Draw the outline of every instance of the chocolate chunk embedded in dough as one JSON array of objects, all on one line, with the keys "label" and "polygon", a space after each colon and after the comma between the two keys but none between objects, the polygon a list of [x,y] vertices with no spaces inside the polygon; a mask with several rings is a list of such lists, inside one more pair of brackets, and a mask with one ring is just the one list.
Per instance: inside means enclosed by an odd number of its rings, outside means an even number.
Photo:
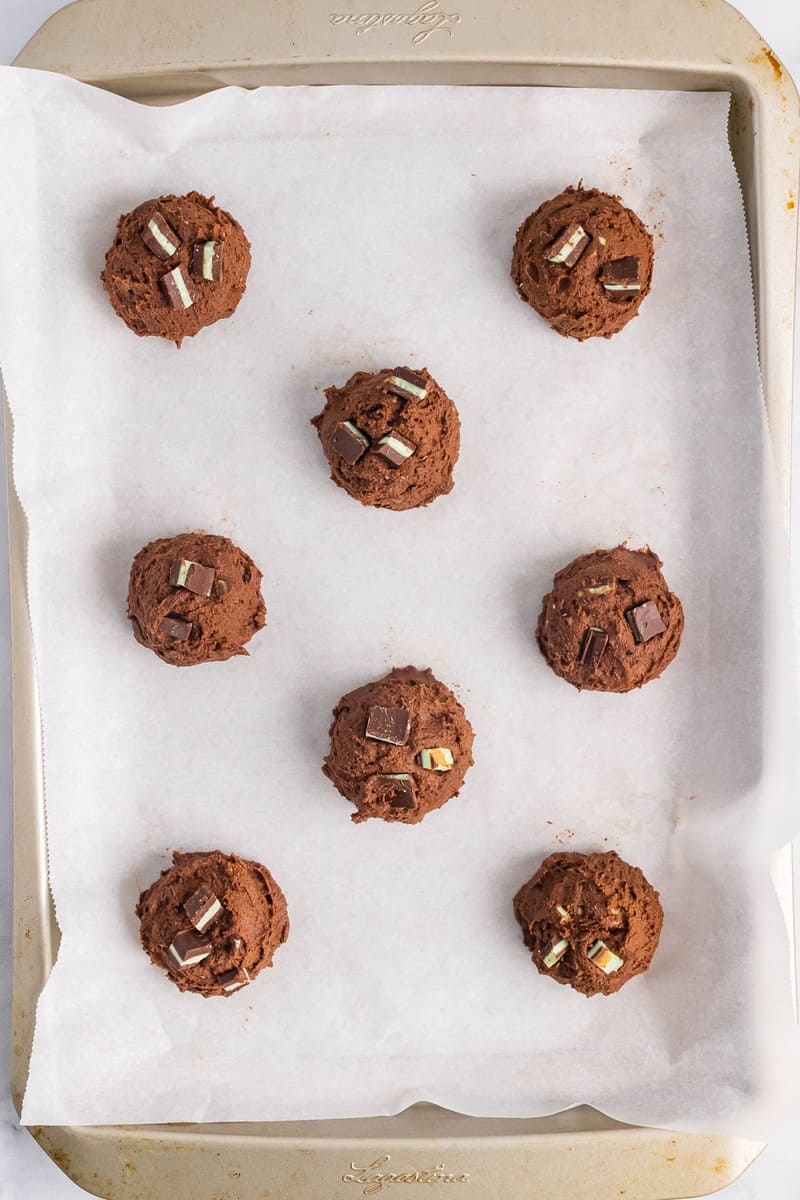
[{"label": "chocolate chunk embedded in dough", "polygon": [[148,249],[158,257],[165,261],[176,253],[180,245],[180,240],[160,212],[156,210],[141,230],[141,237]]},{"label": "chocolate chunk embedded in dough", "polygon": [[367,718],[366,731],[366,738],[401,746],[405,744],[408,739],[411,719],[410,714],[406,708],[376,705],[370,707]]}]

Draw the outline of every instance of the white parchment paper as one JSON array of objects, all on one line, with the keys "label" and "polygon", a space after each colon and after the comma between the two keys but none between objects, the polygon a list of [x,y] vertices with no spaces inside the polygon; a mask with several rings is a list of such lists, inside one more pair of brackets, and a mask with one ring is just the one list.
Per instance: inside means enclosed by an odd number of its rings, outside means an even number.
[{"label": "white parchment paper", "polygon": [[[0,358],[15,425],[15,481],[30,521],[30,599],[43,715],[51,879],[63,944],[41,1001],[23,1120],[43,1124],[311,1118],[391,1113],[421,1098],[473,1114],[534,1116],[585,1101],[626,1120],[758,1135],[792,1038],[784,927],[767,879],[767,852],[791,826],[785,795],[785,584],[769,488],[742,199],[726,143],[726,96],[533,89],[294,88],[220,92],[170,110],[149,110],[60,78],[6,69],[0,76],[0,157],[8,173],[0,309]],[[351,809],[320,774],[332,705],[346,690],[410,661],[455,686],[476,729],[475,762],[461,795],[416,828],[350,824]],[[134,903],[176,849],[215,847],[264,860],[286,891],[293,930],[272,971],[225,1003],[180,994],[139,950]],[[97,278],[119,214],[151,195],[193,188],[213,194],[241,220],[255,248],[249,287],[237,313],[183,346],[135,338],[113,314]],[[655,547],[687,612],[684,646],[663,679],[630,696],[579,694],[548,672],[531,636],[552,573],[581,551],[623,540]],[[543,200],[577,179],[623,195],[656,234],[654,291],[621,337],[580,345],[557,337],[516,295],[507,273],[516,226]],[[425,510],[398,514],[361,508],[333,485],[309,419],[322,406],[321,388],[354,372],[403,363],[429,366],[459,407],[464,431],[454,493]],[[653,968],[614,997],[588,1000],[537,975],[522,944],[510,898],[546,854],[558,847],[618,849],[660,888],[667,921]],[[138,647],[124,618],[129,561],[146,540],[197,527],[232,536],[264,569],[268,624],[245,659],[178,672]]]}]

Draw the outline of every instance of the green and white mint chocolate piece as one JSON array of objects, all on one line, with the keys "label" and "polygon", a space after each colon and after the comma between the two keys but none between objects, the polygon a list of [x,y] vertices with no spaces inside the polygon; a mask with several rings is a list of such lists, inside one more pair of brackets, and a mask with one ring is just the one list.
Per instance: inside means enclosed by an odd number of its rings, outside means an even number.
[{"label": "green and white mint chocolate piece", "polygon": [[348,420],[342,423],[350,432],[354,437],[362,443],[367,446],[370,444],[368,436],[361,431],[352,421]]},{"label": "green and white mint chocolate piece", "polygon": [[165,220],[161,217],[161,213],[157,213],[148,221],[147,228],[150,236],[157,244],[163,253],[164,257],[168,258],[175,254],[179,244],[170,236],[171,232]]},{"label": "green and white mint chocolate piece", "polygon": [[564,956],[569,948],[569,942],[565,939],[561,939],[553,945],[548,953],[544,957],[543,962],[545,967],[551,968],[559,962]]},{"label": "green and white mint chocolate piece", "polygon": [[419,758],[422,768],[427,770],[444,771],[448,771],[452,768],[454,760],[452,752],[448,747],[441,747],[437,748],[424,749],[419,752]]},{"label": "green and white mint chocolate piece", "polygon": [[424,399],[427,394],[427,389],[416,385],[409,380],[400,377],[396,375],[389,376],[388,382],[398,388],[420,399]]},{"label": "green and white mint chocolate piece", "polygon": [[596,966],[606,974],[611,974],[624,965],[624,961],[606,946],[602,940],[598,939],[588,949],[587,956]]},{"label": "green and white mint chocolate piece", "polygon": [[546,255],[547,261],[557,264],[573,265],[577,257],[576,253],[583,249],[589,240],[585,230],[579,223],[568,227],[550,249],[552,251]]},{"label": "green and white mint chocolate piece", "polygon": [[191,560],[181,559],[177,571],[174,576],[174,586],[185,587],[190,570],[194,564]]},{"label": "green and white mint chocolate piece", "polygon": [[163,275],[160,280],[163,291],[172,307],[178,309],[185,309],[193,306],[195,298],[191,288],[183,273],[182,267],[178,265],[172,270]]},{"label": "green and white mint chocolate piece", "polygon": [[402,460],[409,458],[414,452],[414,447],[405,441],[405,440],[391,434],[379,438],[378,447],[386,447],[393,455]]},{"label": "green and white mint chocolate piece", "polygon": [[204,242],[202,260],[202,274],[203,278],[210,281],[214,281],[214,259],[216,244],[214,240]]}]

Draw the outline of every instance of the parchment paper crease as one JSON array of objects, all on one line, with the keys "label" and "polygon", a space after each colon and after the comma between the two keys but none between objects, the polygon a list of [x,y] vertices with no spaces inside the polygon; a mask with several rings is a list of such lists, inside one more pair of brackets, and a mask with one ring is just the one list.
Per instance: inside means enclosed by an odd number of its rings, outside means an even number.
[{"label": "parchment paper crease", "polygon": [[[749,266],[740,194],[726,140],[726,96],[520,89],[296,88],[219,92],[173,109],[147,109],[57,77],[5,69],[0,76],[6,220],[0,293],[0,358],[15,422],[15,481],[30,521],[30,599],[44,726],[51,881],[63,943],[41,1001],[23,1120],[43,1124],[317,1118],[394,1112],[420,1098],[481,1115],[537,1115],[586,1101],[623,1120],[759,1135],[793,1043],[783,923],[767,877],[767,853],[791,828],[786,769],[790,669],[785,652],[786,589],[756,358]],[[350,824],[350,809],[320,774],[332,705],[345,690],[410,661],[456,686],[476,730],[475,761],[462,795],[416,828]],[[219,848],[264,860],[286,891],[293,931],[273,970],[226,1003],[179,994],[140,952],[133,904],[175,849]],[[213,194],[240,219],[255,248],[250,284],[237,314],[183,346],[136,339],[112,313],[97,278],[119,214],[151,195],[193,188]],[[663,678],[631,696],[580,695],[548,672],[531,639],[539,604],[554,571],[580,551],[625,540],[655,547],[686,610],[685,645]],[[577,179],[623,195],[656,233],[654,291],[622,336],[580,345],[559,338],[517,298],[507,273],[516,226],[541,201]],[[464,438],[453,494],[423,511],[398,514],[362,509],[332,485],[309,418],[321,408],[321,389],[360,368],[426,364],[460,407]],[[540,977],[530,963],[510,910],[513,892],[555,847],[618,849],[660,888],[667,918],[653,969],[614,998],[587,1000]],[[245,659],[178,672],[137,646],[124,617],[130,558],[148,539],[196,527],[231,535],[264,569],[268,624]]]}]

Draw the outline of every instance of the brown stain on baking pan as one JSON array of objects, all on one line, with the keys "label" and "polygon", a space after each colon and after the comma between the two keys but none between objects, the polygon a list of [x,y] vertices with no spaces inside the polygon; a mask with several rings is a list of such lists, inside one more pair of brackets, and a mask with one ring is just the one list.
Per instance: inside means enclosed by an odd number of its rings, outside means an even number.
[{"label": "brown stain on baking pan", "polygon": [[45,1149],[51,1159],[62,1172],[70,1178],[74,1179],[70,1157],[66,1151],[44,1146]]},{"label": "brown stain on baking pan", "polygon": [[762,47],[764,56],[770,64],[777,80],[782,80],[783,74],[783,69],[781,64],[776,55],[772,52],[770,48],[765,45]]},{"label": "brown stain on baking pan", "polygon": [[768,64],[772,71],[775,78],[778,82],[782,82],[783,78],[783,67],[776,55],[767,44],[762,44],[761,50],[757,52],[753,52],[747,55],[747,61],[754,64],[760,64],[764,63]]}]

